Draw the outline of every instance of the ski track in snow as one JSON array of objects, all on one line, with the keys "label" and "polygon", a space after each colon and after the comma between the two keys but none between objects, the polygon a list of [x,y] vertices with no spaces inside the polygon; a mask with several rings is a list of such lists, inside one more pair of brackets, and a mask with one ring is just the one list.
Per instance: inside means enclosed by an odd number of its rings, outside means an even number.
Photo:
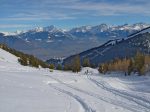
[{"label": "ski track in snow", "polygon": [[[84,111],[85,112],[97,112],[94,110],[89,106],[88,105],[88,104],[84,102],[84,100],[80,97],[76,95],[69,91],[62,89],[59,87],[52,85],[54,84],[48,83],[49,86],[58,91],[72,97],[73,98],[78,102],[80,103],[82,107],[82,111],[80,112]],[[50,75],[49,77],[53,79],[55,78],[52,78]],[[57,82],[58,80],[55,79]],[[59,81],[59,82],[60,82],[61,81]]]},{"label": "ski track in snow", "polygon": [[[103,101],[114,105],[119,106],[131,111],[136,112],[141,112],[142,109],[144,112],[150,112],[146,110],[145,111],[145,107],[143,108],[144,107],[139,107],[139,105],[134,105],[133,103],[131,108],[131,104],[127,104],[127,103],[120,100],[116,100],[115,98],[115,100],[107,97],[101,96],[103,95],[96,94],[92,92],[86,91],[73,86],[65,83],[61,81],[60,80],[48,75],[47,76],[49,77],[54,80],[55,80],[61,84],[63,84],[64,85],[70,89],[72,89],[76,91],[84,94],[89,96]],[[130,98],[127,100],[131,101]],[[103,88],[102,88],[102,89],[106,90]],[[119,94],[114,94],[117,95]],[[123,98],[125,98],[124,96]]]},{"label": "ski track in snow", "polygon": [[84,102],[84,100],[80,97],[70,92],[60,88],[56,86],[54,86],[54,85],[49,83],[49,86],[60,92],[72,97],[73,98],[78,102],[80,103],[83,109],[81,109],[82,111],[80,112],[97,112],[94,110],[89,106],[88,105],[88,104]]},{"label": "ski track in snow", "polygon": [[107,91],[119,96],[129,100],[130,101],[132,101],[138,104],[141,108],[141,110],[142,108],[144,112],[150,112],[150,101],[147,100],[141,97],[137,96],[135,96],[124,91],[121,91],[111,87],[107,86],[106,86],[105,82],[101,80],[101,82],[98,81],[92,78],[88,75],[87,74],[87,78],[97,86]]}]

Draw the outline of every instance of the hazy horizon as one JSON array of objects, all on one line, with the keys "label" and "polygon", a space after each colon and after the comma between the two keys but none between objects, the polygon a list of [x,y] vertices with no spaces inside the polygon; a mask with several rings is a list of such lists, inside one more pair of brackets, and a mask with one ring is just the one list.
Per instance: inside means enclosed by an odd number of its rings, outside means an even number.
[{"label": "hazy horizon", "polygon": [[1,30],[0,31],[1,32],[10,32],[11,33],[19,31],[26,31],[31,30],[37,28],[44,27],[53,26],[59,29],[66,30],[71,30],[71,29],[85,26],[95,26],[99,25],[104,24],[111,26],[121,26],[126,24],[131,25],[142,23],[145,24],[150,24],[150,23],[139,22],[137,23],[132,23],[128,24],[130,23],[118,24],[109,24],[105,23],[93,24],[89,25],[89,24],[82,25],[78,25],[67,28],[68,27],[63,27],[54,25],[40,26],[35,26],[27,28],[21,29],[23,28],[18,28],[17,30],[17,28],[10,30],[3,30],[5,31]]}]

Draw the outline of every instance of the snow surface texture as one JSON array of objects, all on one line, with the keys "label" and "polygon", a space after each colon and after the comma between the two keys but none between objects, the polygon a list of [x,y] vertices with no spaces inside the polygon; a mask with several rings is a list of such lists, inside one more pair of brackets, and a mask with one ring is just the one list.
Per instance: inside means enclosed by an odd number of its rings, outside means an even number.
[{"label": "snow surface texture", "polygon": [[150,77],[148,76],[141,77],[137,76],[121,76],[121,73],[117,73],[105,75],[100,75],[97,70],[89,68],[85,68],[78,74],[70,72],[66,72],[58,71],[51,72],[47,69],[36,69],[34,68],[21,66],[17,61],[18,58],[12,55],[7,52],[0,49],[0,112],[150,112]]}]

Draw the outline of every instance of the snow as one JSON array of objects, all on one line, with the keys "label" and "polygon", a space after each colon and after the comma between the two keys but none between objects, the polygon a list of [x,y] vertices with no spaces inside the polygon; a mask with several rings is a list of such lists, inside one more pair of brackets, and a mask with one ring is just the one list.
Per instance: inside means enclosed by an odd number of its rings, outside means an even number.
[{"label": "snow", "polygon": [[25,31],[21,31],[17,30],[16,32],[0,32],[1,33],[5,34],[3,35],[6,36],[13,36],[21,34],[21,33],[25,33]]},{"label": "snow", "polygon": [[48,40],[45,42],[49,43],[53,42],[53,40]]},{"label": "snow", "polygon": [[42,32],[43,30],[43,28],[41,27],[37,27],[33,30],[35,30],[35,32]]},{"label": "snow", "polygon": [[4,34],[4,36],[10,36],[17,35],[17,33],[15,32],[0,32]]},{"label": "snow", "polygon": [[51,39],[53,37],[48,36],[48,39]]},{"label": "snow", "polygon": [[150,33],[150,28],[148,28],[135,34],[130,36],[131,37],[133,37],[137,35],[146,33]]},{"label": "snow", "polygon": [[139,31],[150,26],[149,24],[141,23],[135,23],[137,24],[133,24],[131,25],[127,24],[120,26],[112,26],[110,27],[111,31],[118,30],[132,30]]},{"label": "snow", "polygon": [[66,72],[54,70],[55,71],[51,72],[47,69],[41,69],[43,68],[38,69],[30,67],[21,66],[18,62],[18,58],[12,55],[5,51],[0,49],[0,112],[150,112],[150,79],[149,75],[141,77],[135,75],[133,76],[124,76],[119,73],[113,73],[105,75],[100,74],[96,69],[89,68],[87,67],[82,69],[82,71],[78,73]]},{"label": "snow", "polygon": [[17,57],[13,55],[8,52],[4,51],[5,50],[0,49],[0,62],[5,62],[16,63],[14,64],[18,63],[17,60],[18,62],[18,58]]},{"label": "snow", "polygon": [[25,41],[27,42],[31,42],[27,40],[29,39],[28,38],[26,38]]},{"label": "snow", "polygon": [[140,30],[142,28],[139,26],[135,26],[134,29],[136,30]]}]

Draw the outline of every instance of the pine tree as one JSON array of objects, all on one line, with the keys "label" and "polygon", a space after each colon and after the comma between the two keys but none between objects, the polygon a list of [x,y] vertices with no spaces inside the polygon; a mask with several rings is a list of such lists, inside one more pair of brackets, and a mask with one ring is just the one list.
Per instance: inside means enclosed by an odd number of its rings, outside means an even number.
[{"label": "pine tree", "polygon": [[73,69],[72,68],[71,64],[69,64],[65,63],[63,67],[64,72],[65,71],[69,71]]},{"label": "pine tree", "polygon": [[146,72],[145,67],[144,65],[140,70],[140,72],[139,70],[140,75],[145,75],[145,70]]},{"label": "pine tree", "polygon": [[79,55],[78,55],[74,57],[72,61],[72,71],[75,72],[79,72],[81,69],[80,59]]},{"label": "pine tree", "polygon": [[104,64],[102,64],[100,65],[98,70],[100,71],[98,72],[105,74],[108,70],[108,64],[106,63]]},{"label": "pine tree", "polygon": [[138,51],[134,59],[134,66],[137,71],[140,75],[142,75],[141,72],[143,70],[140,70],[145,68],[143,68],[145,63],[145,59],[144,55],[139,52]]},{"label": "pine tree", "polygon": [[58,70],[62,70],[62,67],[59,63],[56,69]]},{"label": "pine tree", "polygon": [[150,56],[148,55],[146,55],[145,58],[145,72],[149,72],[150,70]]},{"label": "pine tree", "polygon": [[133,72],[134,66],[133,67],[133,62],[130,58],[130,60],[128,68],[128,75],[131,75],[131,72]]},{"label": "pine tree", "polygon": [[103,73],[103,69],[102,65],[100,65],[98,71],[101,73]]},{"label": "pine tree", "polygon": [[21,65],[27,66],[28,64],[26,59],[20,58],[19,57],[18,62],[20,62]]},{"label": "pine tree", "polygon": [[53,70],[55,68],[54,64],[50,64],[50,67],[49,68]]},{"label": "pine tree", "polygon": [[89,58],[84,58],[83,61],[83,65],[81,66],[86,67],[90,67],[90,63]]}]

